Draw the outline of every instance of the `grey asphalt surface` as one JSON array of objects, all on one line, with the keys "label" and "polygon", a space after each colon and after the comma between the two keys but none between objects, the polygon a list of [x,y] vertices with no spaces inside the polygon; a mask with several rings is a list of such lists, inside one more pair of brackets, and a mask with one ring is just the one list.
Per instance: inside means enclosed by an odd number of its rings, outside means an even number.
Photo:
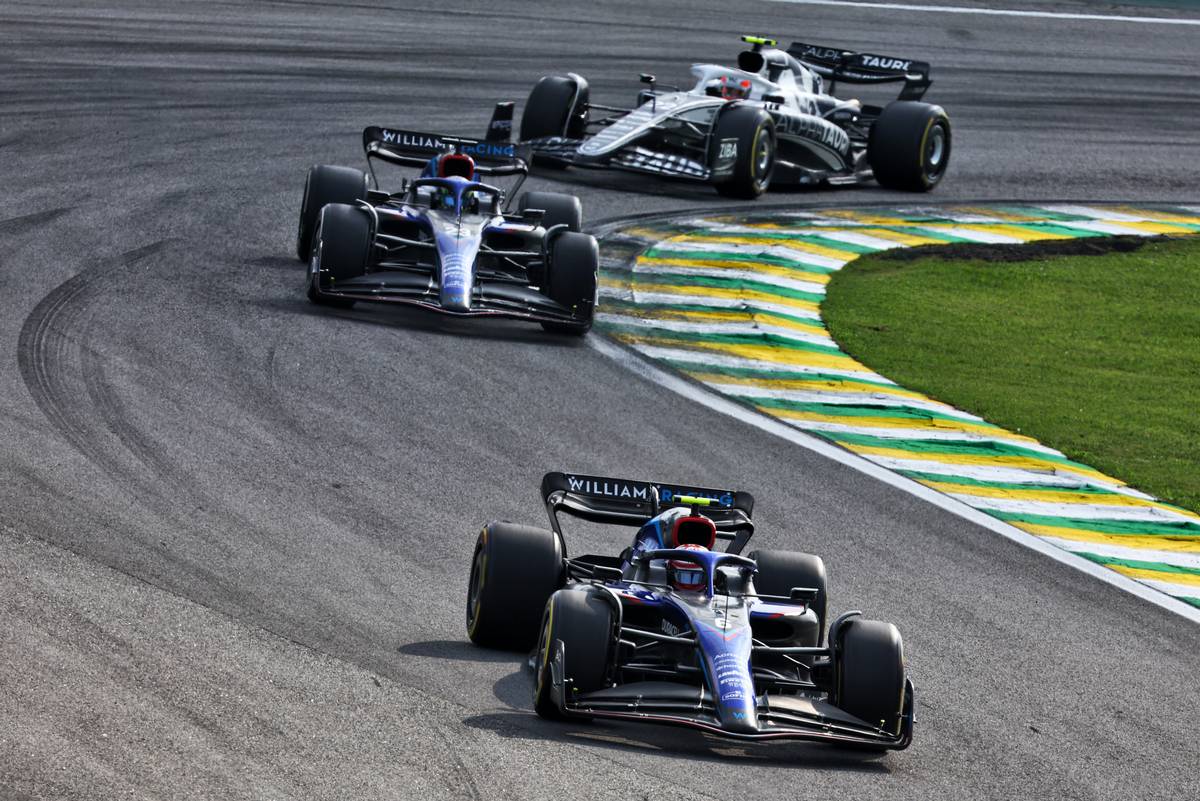
[{"label": "grey asphalt surface", "polygon": [[[930,201],[997,198],[1198,201],[1200,104],[1194,28],[782,5],[693,3],[416,4],[7,3],[0,6],[0,593],[0,798],[617,798],[1185,798],[1200,792],[1194,744],[1200,629],[901,493],[634,378],[586,344],[556,340],[518,322],[455,322],[391,309],[314,310],[301,295],[302,269],[290,254],[304,171],[310,163],[358,163],[360,127],[375,122],[468,134],[481,131],[495,99],[521,100],[540,73],[572,69],[589,76],[598,102],[631,101],[639,70],[683,80],[688,62],[732,58],[738,32],[763,32],[929,59],[937,66],[930,97],[949,107],[957,127],[952,172]],[[758,497],[759,547],[793,547],[825,555],[835,609],[859,608],[899,624],[918,691],[918,736],[911,750],[881,757],[803,744],[748,747],[657,727],[544,723],[532,715],[520,655],[479,651],[465,641],[462,601],[477,527],[490,517],[540,523],[537,485],[543,471],[561,468],[748,488]],[[706,188],[572,173],[538,177],[530,187],[578,190],[589,219],[717,205]],[[776,194],[771,202],[868,203],[915,199],[868,188]],[[569,541],[574,551],[616,552],[625,534],[599,531]]]}]

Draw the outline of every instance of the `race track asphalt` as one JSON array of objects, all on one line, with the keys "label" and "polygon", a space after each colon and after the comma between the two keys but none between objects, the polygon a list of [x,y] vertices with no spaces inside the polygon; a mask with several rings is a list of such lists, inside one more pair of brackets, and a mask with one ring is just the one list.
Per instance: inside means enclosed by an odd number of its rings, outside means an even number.
[{"label": "race track asphalt", "polygon": [[[922,202],[1021,198],[1197,202],[1200,106],[1194,27],[754,3],[321,4],[6,2],[0,7],[0,678],[0,798],[386,798],[659,799],[806,797],[892,799],[1195,797],[1198,628],[895,490],[635,378],[585,343],[557,340],[518,322],[452,321],[394,309],[317,310],[305,301],[292,241],[305,168],[312,163],[358,163],[360,127],[373,122],[468,134],[481,132],[495,99],[522,100],[539,74],[570,69],[589,76],[597,102],[631,102],[641,70],[683,81],[688,62],[732,59],[743,31],[925,58],[936,65],[932,98],[949,108],[956,126],[954,159],[946,183]],[[748,488],[758,497],[758,546],[799,548],[825,555],[835,611],[858,608],[899,625],[918,692],[918,736],[911,750],[879,757],[813,745],[744,746],[654,727],[546,723],[533,716],[520,655],[481,651],[467,644],[462,617],[469,558],[478,526],[492,517],[540,524],[539,476],[559,468]],[[719,205],[706,188],[576,172],[537,176],[531,188],[578,190],[588,219]],[[915,198],[868,188],[776,194],[771,203],[877,203]],[[626,534],[593,529],[568,541],[574,551],[616,552]],[[1139,7],[1119,14],[1181,14]]]}]

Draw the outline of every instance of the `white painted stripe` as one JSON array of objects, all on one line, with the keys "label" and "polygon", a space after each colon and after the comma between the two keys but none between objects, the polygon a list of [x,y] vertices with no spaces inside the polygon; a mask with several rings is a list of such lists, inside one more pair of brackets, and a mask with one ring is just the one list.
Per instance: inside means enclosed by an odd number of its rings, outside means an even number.
[{"label": "white painted stripe", "polygon": [[1140,229],[1114,222],[1094,220],[1095,221],[1080,221],[1060,222],[1055,224],[1063,227],[1095,232],[1111,235],[1127,235],[1149,237],[1158,235],[1157,233]]},{"label": "white painted stripe", "polygon": [[1055,477],[1079,482],[1090,483],[1107,488],[1111,486],[1082,473],[1064,467],[1045,472],[1029,469],[956,464],[949,462],[941,462],[927,457],[901,458],[863,453],[863,457],[884,467],[895,470],[906,470],[950,476],[956,475],[983,480],[1039,483],[1045,481],[1052,481]]},{"label": "white painted stripe", "polygon": [[1092,520],[1108,520],[1166,522],[1196,522],[1195,518],[1157,507],[1145,506],[1123,506],[1103,504],[1063,503],[984,497],[962,493],[946,493],[978,509],[989,509],[998,511]]},{"label": "white painted stripe", "polygon": [[850,231],[822,231],[822,236],[829,239],[855,245],[872,248],[881,251],[906,246],[899,242]]},{"label": "white painted stripe", "polygon": [[1188,597],[1195,598],[1200,597],[1200,587],[1164,581],[1145,579],[1133,579],[1147,586],[1172,596],[1181,597]]},{"label": "white painted stripe", "polygon": [[860,371],[781,363],[750,359],[725,354],[643,344],[636,344],[630,346],[651,358],[672,360],[694,365],[692,369],[701,370],[710,367],[729,367],[755,370],[765,372],[788,372],[824,374],[892,383],[868,371]]},{"label": "white painted stripe", "polygon": [[[1128,547],[1043,536],[1042,539],[1070,551],[1077,553],[1089,553],[1112,558],[1162,563],[1176,566],[1200,569],[1200,553],[1192,553]],[[1200,596],[1200,587],[1196,593]]]},{"label": "white painted stripe", "polygon": [[882,392],[877,394],[828,392],[796,389],[781,389],[757,387],[752,385],[714,383],[709,385],[724,394],[736,396],[749,400],[760,399],[786,400],[804,403],[828,403],[846,405],[868,405],[884,407],[909,407],[951,415],[966,423],[981,423],[982,419],[932,400],[915,398],[900,397]]},{"label": "white painted stripe", "polygon": [[927,225],[916,227],[926,230],[940,232],[961,238],[968,241],[989,244],[1019,244],[1027,241],[1016,237],[969,228],[954,226],[940,226]]},{"label": "white painted stripe", "polygon": [[701,334],[723,334],[760,335],[769,334],[797,342],[835,348],[832,338],[824,334],[807,334],[785,327],[766,324],[758,325],[751,321],[717,323],[645,318],[600,312],[595,315],[596,320],[613,324],[655,330],[663,330]]},{"label": "white painted stripe", "polygon": [[734,309],[757,310],[787,315],[794,317],[820,321],[819,312],[785,305],[755,300],[751,302],[736,298],[721,298],[704,295],[649,292],[638,290],[631,291],[625,288],[602,286],[599,291],[602,297],[612,297],[635,303],[647,303],[669,305],[699,305],[724,309]]},{"label": "white painted stripe", "polygon": [[984,8],[896,3],[860,2],[856,0],[768,0],[772,2],[805,5],[814,5],[925,12],[944,14],[958,14],[1019,17],[1047,19],[1111,22],[1139,24],[1157,24],[1191,26],[1200,26],[1200,20],[1185,18],[1111,15]]},{"label": "white painted stripe", "polygon": [[1124,576],[1068,551],[1063,550],[1037,537],[827,442],[804,433],[774,418],[758,413],[682,378],[649,364],[630,351],[603,337],[591,336],[586,339],[590,345],[638,375],[697,403],[854,469],[879,481],[898,488],[1043,555],[1199,624],[1200,610],[1152,587]]},{"label": "white painted stripe", "polygon": [[792,279],[758,271],[713,267],[685,267],[666,265],[656,265],[639,262],[634,269],[635,275],[688,275],[753,281],[823,296],[825,292],[825,285],[814,282]]},{"label": "white painted stripe", "polygon": [[757,255],[768,255],[791,260],[799,263],[834,269],[838,269],[857,256],[850,254],[844,259],[825,256],[781,245],[752,245],[737,243],[700,242],[681,240],[668,240],[654,245],[654,250],[668,253],[705,251],[714,254],[731,253]]},{"label": "white painted stripe", "polygon": [[[1095,220],[1102,220],[1118,222],[1138,222],[1151,221],[1147,218],[1114,211],[1103,207],[1093,207],[1080,205],[1062,204],[1041,204],[1036,207],[1059,213],[1086,217]],[[1073,225],[1074,221],[1062,223],[1068,225]]]},{"label": "white painted stripe", "polygon": [[[1033,447],[1031,443],[998,434],[993,436],[968,432],[917,430],[909,428],[886,428],[781,418],[798,428],[811,431],[825,431],[833,433],[851,433],[909,441],[917,440],[926,441],[948,441],[982,443],[994,442],[1018,445],[1025,447]],[[1073,482],[1070,486],[1078,486],[1078,482]],[[958,473],[944,473],[949,476]]]}]

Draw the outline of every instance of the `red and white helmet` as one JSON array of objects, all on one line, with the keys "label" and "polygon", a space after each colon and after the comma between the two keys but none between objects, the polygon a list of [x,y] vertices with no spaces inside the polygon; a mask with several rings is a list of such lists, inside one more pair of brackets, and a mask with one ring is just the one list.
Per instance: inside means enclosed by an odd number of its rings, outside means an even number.
[{"label": "red and white helmet", "polygon": [[[680,559],[673,559],[668,561],[667,569],[668,583],[677,590],[690,591],[700,591],[706,588],[707,583],[704,568],[700,564]],[[705,552],[709,549],[697,544],[686,543],[676,546],[681,550],[692,550]]]}]

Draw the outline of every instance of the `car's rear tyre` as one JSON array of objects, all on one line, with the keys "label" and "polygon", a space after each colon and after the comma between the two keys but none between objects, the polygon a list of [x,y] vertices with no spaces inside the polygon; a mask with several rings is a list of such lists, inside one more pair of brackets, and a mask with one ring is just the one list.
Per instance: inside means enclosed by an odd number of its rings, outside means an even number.
[{"label": "car's rear tyre", "polygon": [[[525,141],[549,137],[582,137],[586,122],[586,91],[581,89],[573,78],[562,76],[544,76],[534,85],[522,113],[518,140]],[[560,159],[535,154],[533,158],[536,164],[564,169],[568,164]]]},{"label": "car's rear tyre", "polygon": [[336,289],[340,281],[365,275],[371,243],[369,219],[360,208],[345,204],[327,204],[320,213],[314,237],[315,245],[310,263],[308,297],[315,304],[343,308],[353,307],[354,300],[329,295],[322,289]]},{"label": "car's rear tyre", "polygon": [[797,640],[793,645],[813,647],[819,646],[823,638],[826,621],[828,597],[826,568],[821,557],[804,553],[778,550],[758,550],[750,553],[748,557],[756,561],[758,569],[753,579],[756,591],[763,594],[788,597],[794,587],[812,587],[819,591],[808,607],[818,616],[816,630],[805,630],[802,642]]},{"label": "car's rear tyre", "polygon": [[544,611],[536,653],[534,703],[537,714],[545,718],[556,719],[562,717],[551,696],[552,679],[549,666],[555,640],[563,640],[565,659],[565,676],[571,679],[574,689],[583,694],[606,687],[614,646],[614,614],[612,605],[597,592],[588,590],[560,590],[550,598]]},{"label": "car's rear tyre", "polygon": [[328,203],[341,203],[352,204],[367,197],[367,175],[361,170],[340,166],[318,165],[309,169],[306,179],[299,219],[296,247],[297,258],[302,262],[308,262],[311,253],[312,237],[322,208]]},{"label": "car's rear tyre", "polygon": [[547,229],[560,224],[566,224],[570,232],[580,232],[582,228],[582,206],[580,200],[575,196],[562,193],[530,191],[522,194],[518,201],[518,210],[523,213],[528,209],[542,209],[545,213],[541,223]]},{"label": "car's rear tyre", "polygon": [[574,314],[576,322],[542,322],[543,328],[549,332],[579,336],[585,335],[591,329],[596,301],[598,261],[598,247],[595,239],[588,234],[566,232],[554,238],[549,249],[549,263],[546,268],[544,293]]},{"label": "car's rear tyre", "polygon": [[552,531],[504,522],[492,522],[485,526],[478,537],[473,557],[468,592],[466,618],[468,636],[475,644],[502,649],[529,650],[537,640],[541,618],[548,599],[564,583],[564,561],[559,539]]},{"label": "car's rear tyre", "polygon": [[837,682],[835,702],[838,707],[868,723],[893,734],[898,734],[903,706],[906,679],[901,636],[893,624],[877,621],[856,619],[846,623],[838,633],[841,643],[838,649]]},{"label": "car's rear tyre", "polygon": [[931,190],[940,182],[948,166],[951,153],[951,130],[949,118],[941,107],[925,103],[912,101],[895,101],[888,105],[871,128],[868,145],[868,160],[878,183],[885,188],[919,192]]},{"label": "car's rear tyre", "polygon": [[737,151],[732,174],[714,185],[718,193],[727,197],[746,199],[754,199],[764,193],[769,186],[775,163],[776,141],[774,121],[768,113],[760,108],[739,105],[725,108],[720,114],[715,125],[709,155],[709,164],[715,164],[723,142],[735,140]]}]

